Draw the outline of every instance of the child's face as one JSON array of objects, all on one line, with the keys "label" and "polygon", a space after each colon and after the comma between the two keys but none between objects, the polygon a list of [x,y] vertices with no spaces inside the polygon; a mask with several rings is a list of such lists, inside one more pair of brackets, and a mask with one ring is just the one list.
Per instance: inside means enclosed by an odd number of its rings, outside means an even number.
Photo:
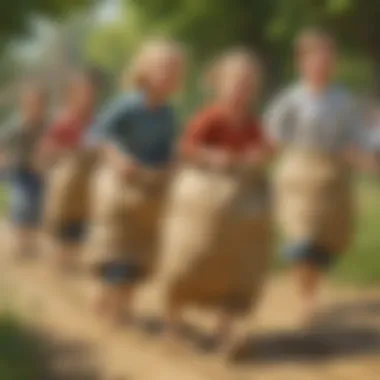
[{"label": "child's face", "polygon": [[25,119],[33,123],[42,121],[45,116],[46,110],[46,100],[44,94],[39,90],[29,88],[24,90],[21,96],[21,111]]},{"label": "child's face", "polygon": [[326,43],[321,43],[320,45],[309,51],[301,54],[299,62],[300,69],[302,78],[310,83],[315,84],[328,84],[332,80],[335,75],[336,67],[336,53],[333,47]]},{"label": "child's face", "polygon": [[247,62],[234,62],[226,63],[225,67],[221,71],[218,81],[219,82],[217,88],[220,98],[224,101],[240,109],[249,107],[254,96],[257,96],[257,81],[255,69]]},{"label": "child's face", "polygon": [[81,111],[86,112],[93,109],[97,99],[97,92],[93,83],[87,78],[83,76],[79,76],[75,78],[71,84],[69,92],[69,96],[71,107],[75,110],[81,112]]},{"label": "child's face", "polygon": [[180,55],[170,54],[163,51],[161,52],[157,52],[152,58],[147,74],[148,88],[155,93],[165,98],[168,97],[180,89],[183,80],[184,72],[184,64],[183,59]]}]

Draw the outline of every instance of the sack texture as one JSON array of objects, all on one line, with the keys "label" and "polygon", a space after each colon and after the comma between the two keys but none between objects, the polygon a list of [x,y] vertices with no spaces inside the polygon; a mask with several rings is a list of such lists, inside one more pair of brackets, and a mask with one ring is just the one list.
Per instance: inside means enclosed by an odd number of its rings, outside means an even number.
[{"label": "sack texture", "polygon": [[353,204],[351,175],[347,167],[336,157],[321,152],[303,151],[286,151],[280,163],[275,176],[275,208],[279,225],[287,240],[294,241],[306,239],[310,239],[334,253],[339,253],[345,250],[350,242],[353,226]]},{"label": "sack texture", "polygon": [[146,276],[153,270],[156,262],[157,242],[163,206],[165,201],[165,190],[167,182],[167,173],[152,172],[143,174],[137,181],[129,181],[122,177],[118,172],[108,165],[105,164],[98,168],[91,183],[91,209],[89,234],[86,251],[86,260],[88,265],[97,266],[109,261],[116,260],[131,262],[139,267]]},{"label": "sack texture", "polygon": [[77,222],[82,221],[88,218],[89,208],[89,190],[90,179],[97,161],[97,156],[95,151],[85,150],[74,152],[63,158],[51,169],[47,176],[47,182],[44,209],[44,224],[48,231],[54,231],[67,222]]},{"label": "sack texture", "polygon": [[271,218],[265,176],[257,173],[251,177],[230,173],[218,173],[186,166],[178,172],[173,181],[168,198],[168,205],[163,226],[161,252],[161,264],[159,270],[159,280],[163,285],[166,302],[181,305],[190,304],[208,308],[228,309],[237,312],[246,312],[257,298],[267,272],[272,252],[272,243]]}]

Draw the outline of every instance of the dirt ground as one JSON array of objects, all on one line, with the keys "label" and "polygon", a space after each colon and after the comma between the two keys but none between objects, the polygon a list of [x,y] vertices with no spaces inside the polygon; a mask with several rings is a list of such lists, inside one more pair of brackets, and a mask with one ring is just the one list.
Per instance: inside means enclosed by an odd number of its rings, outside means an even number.
[{"label": "dirt ground", "polygon": [[[134,327],[111,328],[95,317],[89,307],[91,285],[84,276],[58,277],[43,258],[22,264],[14,262],[1,255],[0,298],[4,306],[14,308],[24,319],[26,324],[36,331],[41,340],[49,375],[54,380],[253,380],[348,380],[352,379],[375,380],[380,379],[380,288],[358,290],[345,288],[337,288],[329,284],[324,288],[322,311],[319,322],[314,329],[306,331],[298,328],[297,315],[298,304],[296,292],[288,275],[270,278],[256,313],[252,312],[243,326],[248,329],[252,343],[251,355],[244,362],[237,364],[224,363],[214,354],[198,349],[170,352],[160,339],[159,296],[154,283],[148,284],[137,297],[136,310],[139,317]],[[193,338],[209,334],[213,316],[193,312],[187,317],[199,334],[192,333]]]}]

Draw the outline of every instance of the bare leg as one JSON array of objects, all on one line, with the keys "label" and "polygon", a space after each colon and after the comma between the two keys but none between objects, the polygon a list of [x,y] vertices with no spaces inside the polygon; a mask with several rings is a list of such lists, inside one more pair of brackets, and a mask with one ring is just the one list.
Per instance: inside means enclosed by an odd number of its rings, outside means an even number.
[{"label": "bare leg", "polygon": [[236,314],[229,311],[225,311],[221,313],[219,318],[217,330],[217,341],[219,344],[217,348],[219,352],[225,360],[238,360],[245,357],[249,354],[251,349],[247,335],[242,333],[237,327],[238,323],[238,317]]},{"label": "bare leg", "polygon": [[228,311],[223,311],[218,318],[218,322],[216,332],[216,337],[217,349],[222,352],[226,352],[230,350],[232,345],[234,345],[235,322],[235,318],[233,314]]},{"label": "bare leg", "polygon": [[182,307],[178,305],[169,305],[168,310],[166,316],[166,322],[167,324],[164,338],[165,344],[170,351],[176,352],[182,348],[183,348],[184,343],[182,339],[181,333],[182,317]]},{"label": "bare leg", "polygon": [[99,315],[115,324],[119,324],[125,321],[125,314],[129,315],[131,310],[132,305],[133,297],[135,293],[135,286],[127,285],[109,285],[102,288],[100,295],[96,302],[96,309]]},{"label": "bare leg", "polygon": [[27,258],[32,256],[36,252],[38,236],[38,229],[34,228],[20,227],[16,227],[14,233],[14,254],[16,258]]},{"label": "bare leg", "polygon": [[58,243],[56,251],[55,264],[57,270],[61,272],[65,272],[73,270],[75,266],[76,258],[78,257],[80,246],[77,244]]},{"label": "bare leg", "polygon": [[303,311],[302,310],[302,315],[303,323],[307,325],[312,323],[314,317],[318,306],[318,298],[320,286],[322,278],[322,273],[316,266],[308,264],[299,265],[296,269],[296,275],[298,279]]}]

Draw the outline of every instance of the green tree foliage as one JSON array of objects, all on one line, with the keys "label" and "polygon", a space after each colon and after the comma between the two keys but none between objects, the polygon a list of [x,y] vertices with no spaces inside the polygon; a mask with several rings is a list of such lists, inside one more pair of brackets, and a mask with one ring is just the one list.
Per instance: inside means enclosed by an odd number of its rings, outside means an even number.
[{"label": "green tree foliage", "polygon": [[74,9],[79,9],[92,4],[96,2],[94,0],[15,0],[9,1],[5,0],[0,2],[0,49],[12,37],[24,34],[28,31],[30,21],[32,20],[34,16],[45,16],[49,17],[60,18],[65,16]]},{"label": "green tree foliage", "polygon": [[[380,22],[380,2],[376,0],[295,0],[186,0],[129,0],[127,4],[133,4],[146,22],[154,25],[157,31],[169,33],[186,41],[194,48],[194,53],[201,59],[206,58],[221,49],[231,45],[242,44],[249,46],[253,46],[264,56],[271,75],[275,80],[288,71],[288,64],[291,52],[291,42],[296,32],[302,27],[308,25],[325,26],[337,34],[340,42],[346,47],[369,58],[376,66],[376,72],[380,72]],[[276,68],[281,67],[280,73]]]},{"label": "green tree foliage", "polygon": [[139,16],[132,7],[128,7],[128,11],[124,13],[116,21],[102,25],[97,25],[90,34],[88,39],[85,53],[88,58],[111,72],[118,73],[123,69],[140,42],[149,32],[149,25],[145,25]]}]

